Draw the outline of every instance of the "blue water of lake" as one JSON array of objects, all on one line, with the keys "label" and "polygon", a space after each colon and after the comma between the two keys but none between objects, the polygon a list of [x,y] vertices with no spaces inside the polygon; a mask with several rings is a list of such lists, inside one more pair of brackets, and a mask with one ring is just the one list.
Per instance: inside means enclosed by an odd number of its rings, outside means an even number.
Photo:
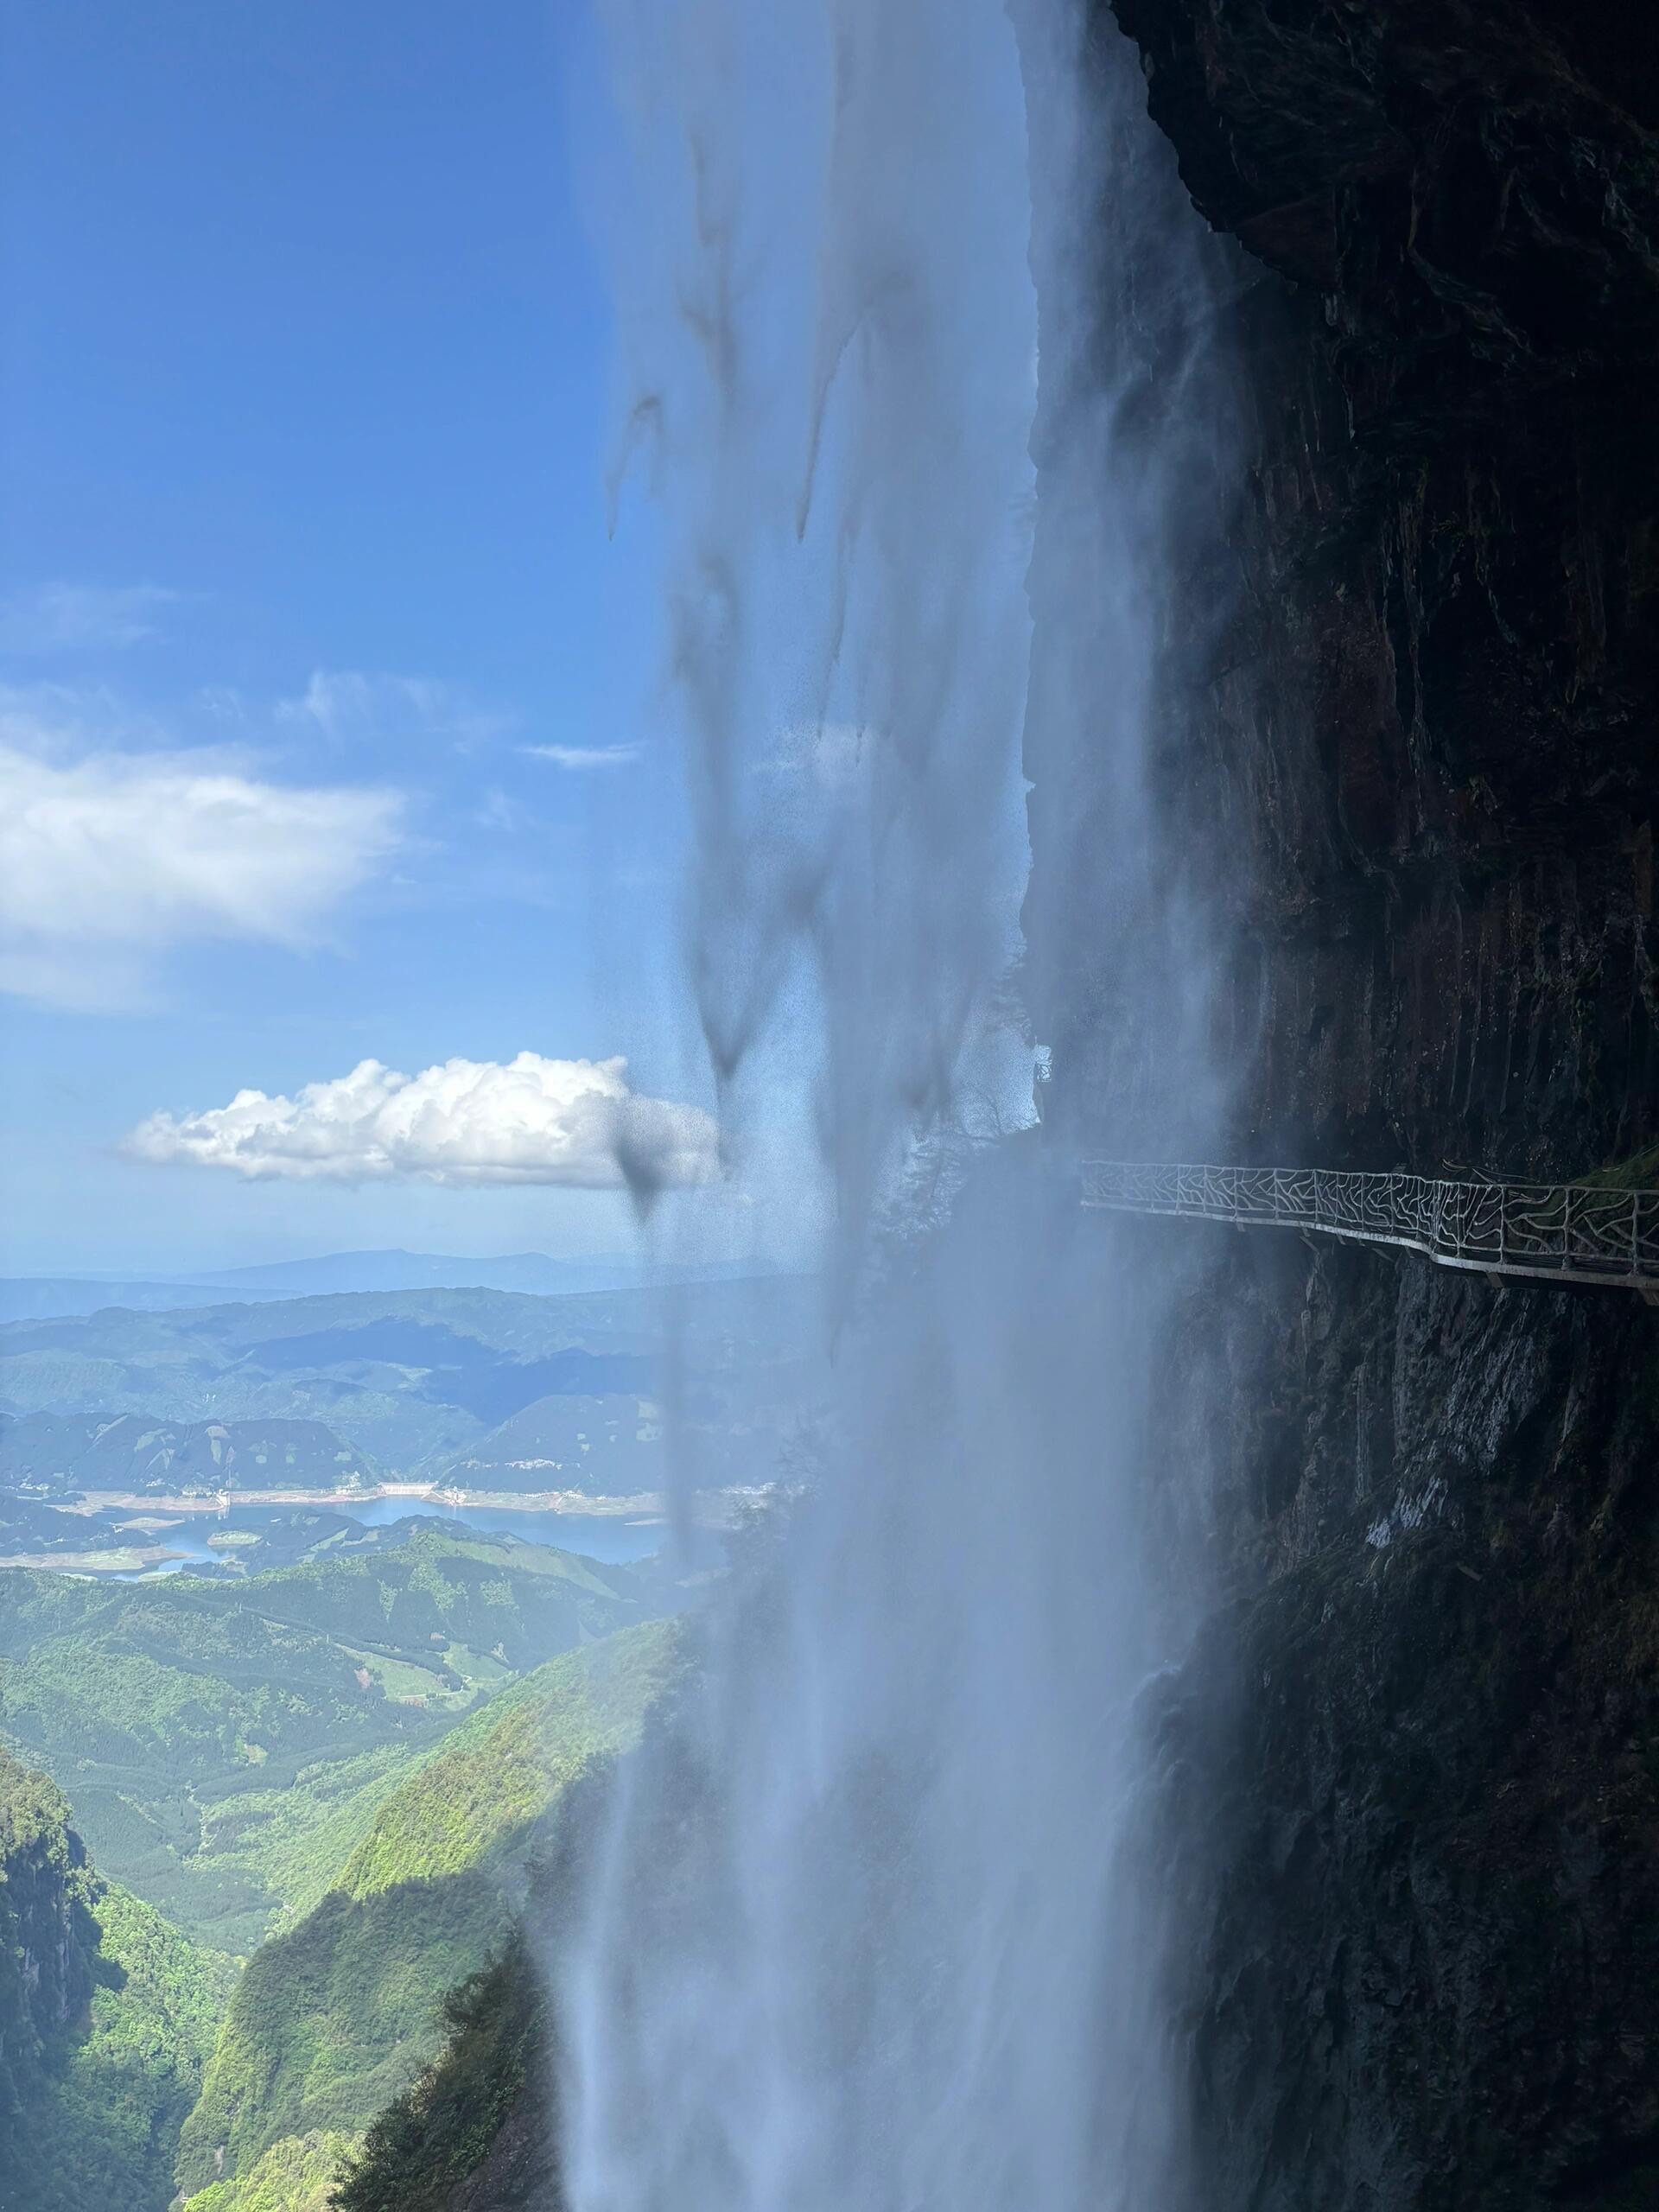
[{"label": "blue water of lake", "polygon": [[[662,1548],[667,1538],[666,1523],[652,1518],[554,1512],[546,1509],[469,1504],[460,1510],[417,1497],[385,1497],[356,1503],[331,1502],[315,1510],[369,1527],[386,1527],[413,1516],[461,1523],[481,1533],[512,1534],[609,1564],[626,1565],[648,1558]],[[149,1579],[178,1571],[188,1561],[222,1563],[235,1556],[235,1548],[222,1541],[227,1533],[259,1533],[288,1522],[304,1507],[232,1504],[224,1515],[214,1510],[180,1516],[167,1512],[168,1526],[150,1539],[182,1557],[111,1579]]]}]

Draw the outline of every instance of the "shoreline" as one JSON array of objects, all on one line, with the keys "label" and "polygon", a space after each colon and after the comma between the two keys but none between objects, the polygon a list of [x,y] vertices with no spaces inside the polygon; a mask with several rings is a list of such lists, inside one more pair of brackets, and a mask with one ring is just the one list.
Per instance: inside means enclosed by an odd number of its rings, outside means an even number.
[{"label": "shoreline", "polygon": [[480,1491],[460,1495],[443,1485],[383,1484],[355,1491],[305,1491],[272,1489],[243,1490],[211,1496],[172,1496],[111,1491],[85,1491],[78,1500],[59,1505],[56,1510],[86,1515],[114,1512],[181,1516],[206,1515],[230,1518],[238,1508],[332,1510],[350,1514],[354,1508],[401,1499],[441,1509],[463,1519],[469,1509],[589,1517],[663,1518],[667,1503],[660,1493],[588,1496],[570,1491],[533,1493]]},{"label": "shoreline", "polygon": [[189,1561],[191,1554],[162,1545],[117,1545],[99,1550],[76,1553],[19,1554],[0,1557],[0,1570],[18,1569],[31,1573],[60,1573],[92,1581],[147,1579],[176,1561],[181,1567]]}]

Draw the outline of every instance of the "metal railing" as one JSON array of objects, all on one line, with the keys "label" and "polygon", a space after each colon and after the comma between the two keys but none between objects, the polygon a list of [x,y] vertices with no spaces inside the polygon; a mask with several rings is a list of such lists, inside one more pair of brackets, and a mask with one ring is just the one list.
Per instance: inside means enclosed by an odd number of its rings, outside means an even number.
[{"label": "metal railing", "polygon": [[1442,1265],[1497,1274],[1659,1291],[1659,1191],[1433,1179],[1407,1174],[1087,1161],[1082,1166],[1084,1205],[1140,1214],[1192,1217],[1241,1225],[1284,1226],[1414,1249]]}]

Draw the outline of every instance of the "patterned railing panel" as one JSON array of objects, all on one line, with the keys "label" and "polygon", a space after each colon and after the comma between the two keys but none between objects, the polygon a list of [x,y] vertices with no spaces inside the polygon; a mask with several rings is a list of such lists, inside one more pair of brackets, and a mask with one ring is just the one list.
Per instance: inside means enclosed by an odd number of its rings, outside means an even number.
[{"label": "patterned railing panel", "polygon": [[1505,1184],[1357,1172],[1089,1161],[1082,1166],[1083,1204],[1107,1210],[1205,1218],[1239,1224],[1289,1226],[1420,1250],[1441,1264],[1502,1274],[1659,1290],[1659,1192],[1580,1185]]}]

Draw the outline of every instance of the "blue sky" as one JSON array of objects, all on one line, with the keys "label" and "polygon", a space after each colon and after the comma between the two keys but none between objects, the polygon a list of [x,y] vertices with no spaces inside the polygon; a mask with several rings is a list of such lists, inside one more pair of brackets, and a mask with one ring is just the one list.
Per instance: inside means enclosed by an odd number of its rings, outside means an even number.
[{"label": "blue sky", "polygon": [[[680,801],[657,662],[652,524],[643,508],[608,542],[602,489],[611,417],[611,326],[579,184],[603,152],[605,103],[592,30],[577,0],[349,0],[226,7],[218,0],[4,0],[0,194],[0,706],[15,823],[47,822],[0,889],[0,1124],[6,1270],[200,1268],[342,1247],[396,1243],[454,1251],[618,1249],[628,1240],[627,1209],[614,1192],[474,1183],[246,1180],[197,1165],[225,1131],[201,1122],[247,1087],[289,1096],[372,1058],[413,1077],[442,1062],[627,1057],[633,1090],[675,1102],[696,1096],[697,1071],[671,1011]],[[123,1155],[120,1140],[158,1113],[184,1129],[162,1166]]]}]

